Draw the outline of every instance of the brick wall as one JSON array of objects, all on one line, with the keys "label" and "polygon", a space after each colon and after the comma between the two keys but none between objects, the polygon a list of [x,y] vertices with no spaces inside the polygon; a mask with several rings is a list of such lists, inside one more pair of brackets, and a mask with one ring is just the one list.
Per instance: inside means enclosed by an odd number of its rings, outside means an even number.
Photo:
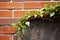
[{"label": "brick wall", "polygon": [[[45,2],[40,2],[40,1],[37,1],[37,2],[36,1],[29,1],[29,0],[26,0],[23,2],[21,0],[13,0],[12,2],[11,0],[0,0],[0,40],[17,40],[19,38],[16,36],[16,31],[15,28],[10,25],[11,23],[13,23],[13,22],[17,22],[17,20],[25,14],[25,12],[27,12],[27,11],[34,11],[34,10],[39,10],[41,8],[45,7],[44,5],[45,5]],[[54,4],[54,2],[50,2],[51,5]],[[13,2],[13,1],[15,1]],[[27,1],[28,1],[28,2]]]}]

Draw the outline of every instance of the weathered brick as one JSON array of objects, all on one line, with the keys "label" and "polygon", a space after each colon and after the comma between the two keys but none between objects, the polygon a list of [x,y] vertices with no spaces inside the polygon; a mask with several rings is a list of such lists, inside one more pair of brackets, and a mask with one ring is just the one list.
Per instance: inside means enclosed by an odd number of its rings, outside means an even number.
[{"label": "weathered brick", "polygon": [[10,19],[1,19],[0,17],[0,25],[5,24],[10,24]]},{"label": "weathered brick", "polygon": [[26,11],[22,10],[24,11],[18,10],[14,12],[14,17],[23,17]]},{"label": "weathered brick", "polygon": [[[24,8],[44,8],[46,3],[48,3],[48,2],[26,2],[25,0],[24,4]],[[57,2],[49,2],[49,6],[50,5],[53,5]]]},{"label": "weathered brick", "polygon": [[43,8],[44,6],[44,2],[24,2],[24,8]]},{"label": "weathered brick", "polygon": [[1,26],[0,29],[0,34],[12,34],[16,33],[16,31],[14,27],[12,26]]},{"label": "weathered brick", "polygon": [[13,4],[10,2],[0,2],[0,8],[12,8]]},{"label": "weathered brick", "polygon": [[0,18],[0,25],[8,25],[12,23],[16,23],[17,22],[19,18],[8,18],[10,17],[6,18],[2,17],[4,18]]},{"label": "weathered brick", "polygon": [[11,2],[13,3],[9,2],[0,2],[0,8],[3,9],[5,8],[6,9],[18,8],[19,8],[23,7],[20,5],[22,5],[20,1],[20,3],[18,2]]},{"label": "weathered brick", "polygon": [[9,10],[0,10],[0,17],[12,17],[12,12]]},{"label": "weathered brick", "polygon": [[0,36],[0,40],[10,40],[10,36]]},{"label": "weathered brick", "polygon": [[22,8],[22,3],[20,2],[13,2],[13,7],[16,8]]},{"label": "weathered brick", "polygon": [[9,2],[11,0],[0,0],[0,2]]}]

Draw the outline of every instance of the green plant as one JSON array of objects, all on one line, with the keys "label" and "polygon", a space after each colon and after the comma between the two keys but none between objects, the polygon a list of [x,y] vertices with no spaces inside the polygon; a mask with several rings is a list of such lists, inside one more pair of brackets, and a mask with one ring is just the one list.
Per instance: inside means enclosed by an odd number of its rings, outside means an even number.
[{"label": "green plant", "polygon": [[45,14],[50,15],[50,17],[54,16],[56,12],[60,12],[60,2],[57,2],[53,5],[49,5],[48,1],[45,6],[47,6],[45,8],[41,8],[40,16],[41,14],[43,18],[44,13]]},{"label": "green plant", "polygon": [[[30,22],[27,20],[31,17],[34,16],[35,18],[39,15],[41,17],[45,16],[43,15],[45,14],[50,16],[50,18],[55,15],[56,12],[60,12],[60,3],[56,2],[58,3],[56,3],[53,5],[49,5],[49,3],[46,3],[46,7],[39,9],[41,10],[35,11],[29,11],[25,13],[24,17],[20,18],[17,23],[12,23],[12,24],[16,29],[17,34],[20,35],[21,32],[24,36],[24,33],[27,27],[26,26],[30,27],[28,26],[30,26]],[[32,14],[32,15],[31,16],[31,14]]]}]

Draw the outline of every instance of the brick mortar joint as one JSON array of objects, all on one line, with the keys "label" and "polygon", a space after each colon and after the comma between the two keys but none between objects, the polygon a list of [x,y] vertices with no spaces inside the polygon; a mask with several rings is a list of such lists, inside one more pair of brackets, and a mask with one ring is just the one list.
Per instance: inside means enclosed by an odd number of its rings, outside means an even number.
[{"label": "brick mortar joint", "polygon": [[24,0],[22,0],[22,10],[24,10]]},{"label": "brick mortar joint", "polygon": [[14,10],[12,10],[12,18],[14,18]]}]

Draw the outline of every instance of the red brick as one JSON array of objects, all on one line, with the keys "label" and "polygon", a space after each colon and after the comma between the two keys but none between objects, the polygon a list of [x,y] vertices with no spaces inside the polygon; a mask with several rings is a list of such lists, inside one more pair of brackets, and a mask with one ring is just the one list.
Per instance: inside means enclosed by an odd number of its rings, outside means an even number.
[{"label": "red brick", "polygon": [[13,2],[13,7],[16,8],[22,8],[22,3],[20,2]]},{"label": "red brick", "polygon": [[0,40],[10,40],[10,36],[0,36]]},{"label": "red brick", "polygon": [[12,17],[12,12],[8,10],[0,10],[0,17]]},{"label": "red brick", "polygon": [[11,0],[0,0],[0,2],[9,2]]},{"label": "red brick", "polygon": [[9,2],[0,2],[0,8],[3,8],[1,9],[6,8],[10,9],[15,8],[21,8],[22,6],[20,5],[22,5],[20,1],[20,3],[18,2],[11,2],[13,3]]},{"label": "red brick", "polygon": [[0,19],[0,24],[10,24],[10,19]]},{"label": "red brick", "polygon": [[[27,2],[25,0],[24,4],[24,8],[44,8],[45,7],[45,3],[47,2]],[[57,2],[48,2],[50,5],[53,5]]]},{"label": "red brick", "polygon": [[4,18],[0,18],[0,25],[8,24],[15,23],[17,22],[19,18],[8,18],[10,17],[6,18],[2,17]]},{"label": "red brick", "polygon": [[16,31],[14,27],[12,26],[1,26],[0,29],[0,34],[11,34],[16,33]]},{"label": "red brick", "polygon": [[44,6],[44,2],[24,2],[24,8],[43,8]]},{"label": "red brick", "polygon": [[14,12],[14,17],[23,17],[26,11],[21,11],[19,10]]},{"label": "red brick", "polygon": [[0,2],[0,8],[12,8],[13,4],[9,2]]}]

